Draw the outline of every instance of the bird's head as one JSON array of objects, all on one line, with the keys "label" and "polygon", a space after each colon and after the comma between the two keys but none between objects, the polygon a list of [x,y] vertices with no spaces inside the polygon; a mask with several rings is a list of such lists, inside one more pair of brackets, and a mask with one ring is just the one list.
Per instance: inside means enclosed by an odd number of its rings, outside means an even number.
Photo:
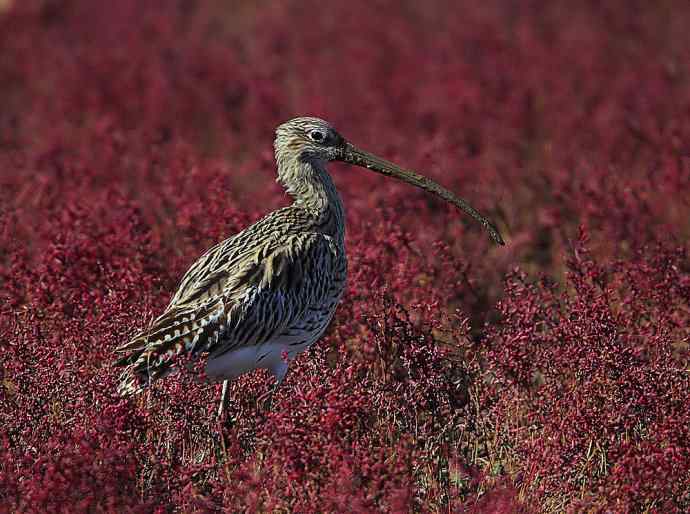
[{"label": "bird's head", "polygon": [[430,179],[411,170],[404,169],[386,160],[358,148],[341,136],[327,121],[314,117],[297,117],[282,124],[276,129],[275,152],[280,169],[284,161],[311,163],[317,164],[332,161],[339,161],[365,168],[403,181],[421,188],[436,195],[453,204],[482,224],[496,243],[503,245],[503,240],[495,225],[465,201]]},{"label": "bird's head", "polygon": [[315,117],[298,117],[281,124],[276,131],[276,136],[274,144],[276,156],[279,160],[284,157],[295,157],[302,161],[321,161],[325,162],[337,160],[342,153],[346,143],[345,139],[326,121]]}]

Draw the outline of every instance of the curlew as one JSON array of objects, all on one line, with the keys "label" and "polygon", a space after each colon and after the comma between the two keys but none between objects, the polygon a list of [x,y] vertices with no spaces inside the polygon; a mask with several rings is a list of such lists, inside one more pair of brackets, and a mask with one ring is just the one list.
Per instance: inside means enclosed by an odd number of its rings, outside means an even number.
[{"label": "curlew", "polygon": [[192,265],[183,277],[166,310],[143,331],[115,351],[122,355],[115,364],[126,367],[120,379],[119,393],[126,396],[140,391],[156,380],[170,373],[181,356],[207,356],[204,372],[209,379],[224,382],[218,414],[222,414],[229,380],[258,368],[268,369],[275,378],[274,392],[285,376],[290,361],[320,338],[332,319],[346,284],[347,264],[344,241],[345,223],[343,203],[326,168],[328,161],[341,161],[399,179],[435,194],[456,206],[482,224],[496,243],[504,244],[496,226],[466,202],[428,178],[359,149],[345,139],[326,121],[312,117],[299,117],[277,127],[274,145],[279,181],[293,199],[292,205],[274,211],[237,234],[213,246]]}]

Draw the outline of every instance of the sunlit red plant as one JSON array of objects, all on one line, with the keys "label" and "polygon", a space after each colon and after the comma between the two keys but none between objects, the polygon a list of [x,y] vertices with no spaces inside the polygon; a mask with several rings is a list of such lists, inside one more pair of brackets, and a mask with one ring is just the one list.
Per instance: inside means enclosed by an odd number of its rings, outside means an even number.
[{"label": "sunlit red plant", "polygon": [[[221,2],[114,2],[29,0],[0,3],[0,462],[0,512],[255,512],[496,512],[629,511],[686,512],[690,507],[690,418],[687,410],[690,276],[687,237],[690,232],[690,72],[689,7],[639,2],[521,2],[482,1],[382,2],[235,2],[231,11]],[[219,390],[183,372],[132,401],[117,397],[113,350],[163,308],[183,271],[204,249],[287,201],[274,177],[270,138],[276,124],[298,114],[320,115],[372,150],[428,173],[498,221],[509,240],[506,248],[493,247],[479,228],[418,190],[355,170],[334,166],[333,176],[346,201],[350,287],[325,338],[297,361],[268,411],[260,400],[270,386],[267,374],[245,375],[233,385],[228,424],[218,425],[213,417]]]}]

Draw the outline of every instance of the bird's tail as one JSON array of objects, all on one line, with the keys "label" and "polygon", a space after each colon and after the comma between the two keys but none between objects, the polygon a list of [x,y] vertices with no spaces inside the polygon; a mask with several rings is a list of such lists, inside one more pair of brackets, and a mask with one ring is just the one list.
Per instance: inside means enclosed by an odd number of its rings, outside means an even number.
[{"label": "bird's tail", "polygon": [[176,357],[182,353],[195,355],[216,341],[224,324],[225,311],[223,302],[219,300],[202,307],[186,308],[174,308],[168,311],[155,320],[150,327],[116,350],[122,356],[115,362],[115,366],[127,366],[120,378],[118,393],[124,396],[135,394],[143,390],[152,382],[169,374]]}]

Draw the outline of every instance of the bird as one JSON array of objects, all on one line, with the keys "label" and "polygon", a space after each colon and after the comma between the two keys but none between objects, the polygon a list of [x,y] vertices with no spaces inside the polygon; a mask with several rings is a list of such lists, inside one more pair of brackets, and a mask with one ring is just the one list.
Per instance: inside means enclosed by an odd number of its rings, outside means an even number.
[{"label": "bird", "polygon": [[124,367],[119,380],[118,393],[126,397],[140,392],[177,369],[184,358],[206,357],[204,379],[224,383],[217,416],[222,416],[229,382],[243,374],[259,368],[268,370],[275,378],[272,393],[280,386],[293,359],[321,338],[332,319],[346,286],[345,215],[343,202],[326,167],[329,162],[340,161],[398,179],[428,191],[453,204],[479,222],[497,244],[504,245],[504,241],[495,225],[465,201],[430,179],[358,148],[342,136],[328,121],[315,117],[296,117],[278,126],[275,133],[274,148],[278,181],[292,199],[291,205],[275,210],[238,233],[211,247],[185,272],[165,311],[125,344],[117,348],[116,366]]}]

